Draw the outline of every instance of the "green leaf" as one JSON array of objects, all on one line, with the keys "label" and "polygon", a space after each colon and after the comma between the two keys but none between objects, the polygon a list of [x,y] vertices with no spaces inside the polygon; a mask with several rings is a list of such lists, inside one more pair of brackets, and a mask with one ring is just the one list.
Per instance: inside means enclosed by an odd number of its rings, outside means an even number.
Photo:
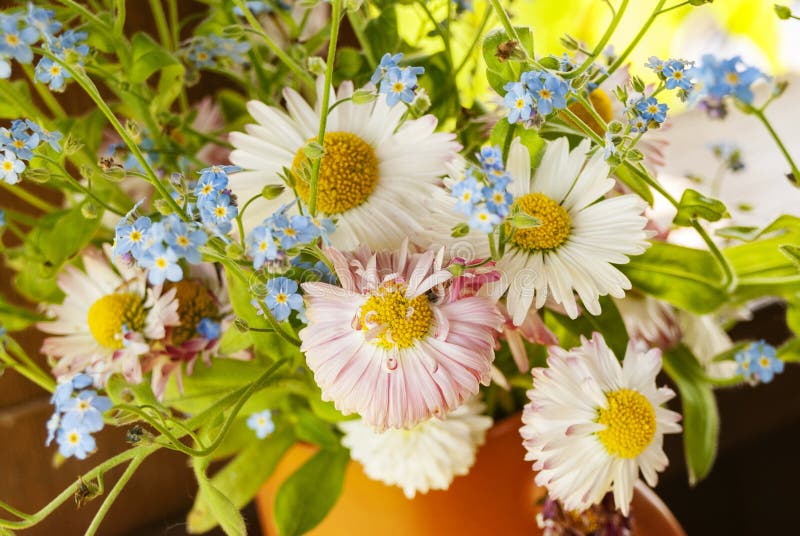
[{"label": "green leaf", "polygon": [[800,247],[792,245],[787,244],[783,244],[778,247],[779,251],[784,254],[787,258],[799,268],[800,268]]},{"label": "green leaf", "polygon": [[184,89],[185,83],[185,67],[178,63],[162,67],[156,94],[150,107],[156,111],[165,111],[169,109],[172,104]]},{"label": "green leaf", "polygon": [[714,258],[708,251],[659,242],[654,242],[644,254],[632,258],[628,264],[619,267],[628,276],[635,288],[685,310],[699,314],[709,313],[717,309],[727,298],[727,293],[720,286],[721,274]]},{"label": "green leaf", "polygon": [[243,518],[239,510],[227,496],[211,482],[205,473],[205,467],[203,467],[207,462],[200,458],[194,458],[195,472],[199,486],[199,492],[203,497],[206,510],[209,514],[220,526],[227,536],[246,536],[247,532]]},{"label": "green leaf", "polygon": [[[211,485],[228,498],[236,509],[242,509],[256,494],[265,481],[271,476],[280,460],[295,440],[289,428],[281,428],[262,440],[252,441],[211,478]],[[212,513],[210,505],[202,487],[187,518],[188,532],[192,534],[204,533],[219,525]],[[253,430],[247,429],[251,437],[254,437]]]},{"label": "green leaf", "polygon": [[780,359],[786,362],[800,362],[800,339],[794,338],[779,347],[776,352],[776,356]]},{"label": "green leaf", "polygon": [[218,351],[219,355],[225,356],[239,352],[249,347],[252,343],[249,332],[243,332],[238,329],[232,327],[225,331],[221,336]]},{"label": "green leaf", "polygon": [[706,377],[702,367],[695,357],[685,346],[681,345],[664,354],[663,368],[675,382],[680,393],[682,406],[684,446],[690,485],[694,485],[706,477],[714,464],[718,447],[719,417],[717,406],[712,387]]},{"label": "green leaf", "polygon": [[128,74],[129,80],[133,83],[140,83],[146,80],[157,71],[171,65],[179,64],[178,60],[171,54],[154,41],[149,35],[140,32],[133,35],[131,42],[132,64]]},{"label": "green leaf", "polygon": [[334,432],[329,423],[321,419],[311,412],[306,410],[299,410],[296,415],[295,430],[298,439],[321,447],[330,449],[337,448],[340,443],[339,436]]},{"label": "green leaf", "polygon": [[586,313],[575,319],[550,311],[549,317],[554,319],[565,330],[575,335],[582,335],[590,339],[594,331],[602,334],[606,342],[619,360],[623,359],[626,353],[629,338],[623,321],[618,309],[610,297],[606,296],[600,298],[602,313],[596,316]]},{"label": "green leaf", "polygon": [[82,212],[82,206],[77,206],[69,210],[51,213],[41,218],[37,226],[30,233],[26,240],[26,244],[42,255],[48,265],[58,269],[69,259],[76,255],[86,246],[97,231],[101,221],[100,217],[89,219],[85,218]]},{"label": "green leaf", "polygon": [[693,189],[686,189],[683,193],[678,207],[678,211],[673,221],[676,225],[683,226],[691,226],[693,220],[698,220],[700,219],[712,222],[718,221],[724,217],[729,217],[726,207],[721,201],[708,197]]},{"label": "green leaf", "polygon": [[381,57],[383,54],[388,52],[393,53],[399,50],[401,43],[401,39],[398,33],[397,18],[396,10],[394,5],[390,5],[381,11],[379,16],[370,20],[366,25],[364,29],[364,33],[371,47],[377,57]]},{"label": "green leaf", "polygon": [[[537,168],[542,156],[545,143],[538,133],[535,129],[526,129],[519,127],[515,127],[512,133],[512,138],[519,138],[521,143],[528,149],[530,157],[531,169]],[[505,146],[509,131],[511,127],[507,120],[501,119],[492,129],[489,140],[491,144],[499,146],[503,150]]]},{"label": "green leaf", "polygon": [[619,180],[627,186],[635,193],[645,200],[648,204],[652,206],[654,202],[654,198],[649,185],[640,177],[631,171],[625,166],[620,165],[615,169],[614,174]]},{"label": "green leaf", "polygon": [[366,66],[366,61],[362,52],[351,47],[342,47],[337,50],[336,69],[336,76],[338,81],[357,79],[359,74]]},{"label": "green leaf", "polygon": [[[483,42],[482,48],[483,56],[487,66],[487,78],[491,86],[498,94],[502,95],[506,92],[503,87],[508,81],[518,81],[523,67],[522,63],[513,59],[507,59],[503,61],[498,56],[498,47],[513,40],[501,27],[488,33]],[[529,56],[533,57],[533,31],[527,27],[514,27],[520,39],[520,46],[527,51]]]},{"label": "green leaf", "polygon": [[341,447],[336,449],[321,450],[311,458],[282,484],[275,498],[275,508],[276,522],[281,536],[296,536],[306,533],[319,524],[335,504],[342,490],[345,472],[349,459],[349,452]]},{"label": "green leaf", "polygon": [[739,240],[747,242],[756,238],[762,232],[758,227],[744,226],[730,226],[728,227],[720,228],[715,231],[715,234],[723,238]]},{"label": "green leaf", "polygon": [[48,320],[45,316],[38,314],[27,309],[10,304],[6,301],[4,297],[0,296],[0,324],[9,332],[16,332],[24,329],[39,321]]}]

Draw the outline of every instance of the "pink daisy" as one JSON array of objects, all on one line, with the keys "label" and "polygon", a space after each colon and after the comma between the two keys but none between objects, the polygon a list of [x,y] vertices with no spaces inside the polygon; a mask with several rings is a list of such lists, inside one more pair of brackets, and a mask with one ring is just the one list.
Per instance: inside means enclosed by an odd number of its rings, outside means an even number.
[{"label": "pink daisy", "polygon": [[372,252],[366,247],[351,253],[344,253],[332,248],[326,251],[335,269],[342,287],[319,282],[302,284],[306,299],[308,326],[299,333],[307,362],[321,388],[323,400],[333,400],[337,408],[345,414],[358,412],[366,422],[376,428],[409,428],[433,415],[441,415],[456,408],[479,390],[479,384],[488,384],[494,353],[494,336],[504,320],[489,298],[453,291],[451,272],[443,268],[443,254],[409,252],[405,241],[399,251]]}]

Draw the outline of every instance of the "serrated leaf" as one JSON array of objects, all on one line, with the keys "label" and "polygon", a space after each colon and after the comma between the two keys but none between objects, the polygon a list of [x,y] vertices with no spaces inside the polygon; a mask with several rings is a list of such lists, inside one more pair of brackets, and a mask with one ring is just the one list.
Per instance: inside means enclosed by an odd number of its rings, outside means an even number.
[{"label": "serrated leaf", "polygon": [[706,378],[702,367],[697,360],[685,346],[681,345],[664,354],[663,368],[675,382],[680,393],[683,418],[683,439],[690,485],[694,485],[706,477],[712,468],[717,454],[719,427],[719,415],[712,387]]},{"label": "serrated leaf", "polygon": [[729,217],[726,206],[722,201],[708,197],[693,189],[685,189],[678,206],[678,211],[673,221],[676,225],[685,226],[691,226],[693,220],[705,220],[711,222],[717,221],[725,217]]},{"label": "serrated leaf", "polygon": [[309,531],[319,524],[335,504],[342,490],[345,472],[349,459],[349,452],[344,447],[319,451],[285,481],[277,492],[274,509],[277,525],[281,536],[298,536]]}]

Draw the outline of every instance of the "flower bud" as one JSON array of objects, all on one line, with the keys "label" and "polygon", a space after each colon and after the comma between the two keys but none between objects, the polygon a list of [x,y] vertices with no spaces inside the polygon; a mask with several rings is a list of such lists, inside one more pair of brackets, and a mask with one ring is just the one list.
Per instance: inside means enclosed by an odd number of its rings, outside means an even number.
[{"label": "flower bud", "polygon": [[98,215],[97,208],[94,203],[90,202],[85,202],[81,207],[81,212],[84,218],[89,219],[96,219]]},{"label": "flower bud", "polygon": [[274,199],[281,195],[285,191],[285,186],[278,184],[271,184],[264,186],[261,192],[262,197],[269,200]]},{"label": "flower bud", "polygon": [[355,104],[363,104],[372,102],[377,99],[377,95],[375,91],[371,91],[366,89],[358,89],[353,93],[352,100]]},{"label": "flower bud", "polygon": [[786,20],[792,16],[792,12],[790,8],[786,6],[782,5],[775,4],[774,7],[775,12],[779,19]]},{"label": "flower bud", "polygon": [[50,181],[51,177],[51,173],[49,169],[44,167],[39,167],[35,168],[28,168],[25,173],[26,178],[32,181],[40,184],[44,184]]},{"label": "flower bud", "polygon": [[317,56],[312,56],[307,59],[307,65],[309,70],[313,75],[317,76],[324,75],[326,68],[326,63],[321,57]]}]

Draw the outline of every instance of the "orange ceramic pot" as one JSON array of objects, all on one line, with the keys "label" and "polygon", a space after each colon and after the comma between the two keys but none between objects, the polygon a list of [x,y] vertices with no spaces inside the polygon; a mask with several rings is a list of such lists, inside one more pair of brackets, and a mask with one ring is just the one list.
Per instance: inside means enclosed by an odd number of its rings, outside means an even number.
[{"label": "orange ceramic pot", "polygon": [[[488,432],[486,443],[478,450],[476,462],[468,475],[456,478],[447,491],[432,491],[408,501],[399,488],[387,486],[367,478],[358,462],[351,462],[347,468],[343,492],[338,502],[322,523],[308,534],[318,536],[449,536],[485,536],[489,534],[518,535],[541,535],[536,522],[537,500],[543,496],[543,490],[535,485],[530,462],[524,461],[524,451],[518,431],[521,425],[520,414],[499,423]],[[634,534],[638,536],[686,536],[678,522],[660,499],[644,485],[637,487],[632,506]],[[262,526],[268,536],[277,536],[273,515],[274,498],[280,484],[314,453],[314,447],[298,444],[288,451],[272,476],[260,490],[257,501]]]}]

